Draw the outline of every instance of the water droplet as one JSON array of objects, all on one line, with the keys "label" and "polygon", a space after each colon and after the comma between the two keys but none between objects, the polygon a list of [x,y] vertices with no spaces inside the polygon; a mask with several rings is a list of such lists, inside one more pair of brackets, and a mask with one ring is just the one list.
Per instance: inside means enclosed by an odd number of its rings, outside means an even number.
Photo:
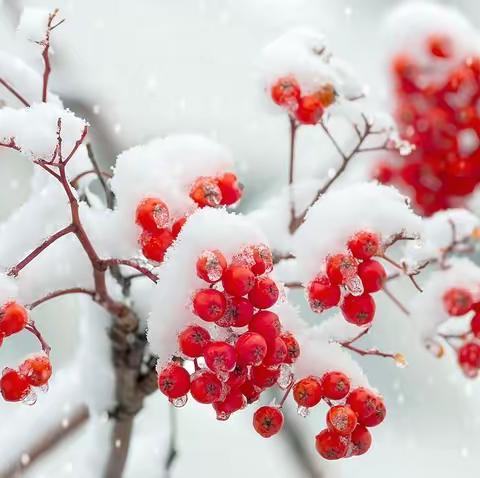
[{"label": "water droplet", "polygon": [[225,421],[229,419],[230,415],[223,411],[219,412],[217,412],[217,417],[216,415],[217,420],[221,421]]},{"label": "water droplet", "polygon": [[278,378],[277,381],[278,386],[282,389],[285,390],[290,386],[293,380],[293,374],[289,365],[287,364],[282,364],[279,369],[280,369],[280,373]]},{"label": "water droplet", "polygon": [[359,276],[357,275],[354,276],[347,280],[346,285],[345,283],[346,288],[351,295],[355,296],[359,296],[363,294],[364,293],[364,289],[363,284]]},{"label": "water droplet", "polygon": [[297,409],[297,414],[304,418],[308,416],[309,414],[309,409],[308,407],[300,406]]},{"label": "water droplet", "polygon": [[170,402],[173,406],[177,408],[181,408],[186,405],[189,396],[185,395],[184,396],[173,399],[170,400]]},{"label": "water droplet", "polygon": [[394,360],[396,365],[400,368],[404,368],[407,367],[408,363],[404,355],[400,353],[396,353],[394,356]]},{"label": "water droplet", "polygon": [[47,383],[39,387],[39,390],[44,393],[47,393],[49,390],[49,384]]},{"label": "water droplet", "polygon": [[117,448],[117,449],[121,447],[122,443],[123,442],[119,439],[116,439],[115,442],[115,448]]},{"label": "water droplet", "polygon": [[35,391],[33,390],[31,390],[28,394],[23,400],[22,402],[27,405],[31,406],[35,404],[37,400],[37,395]]},{"label": "water droplet", "polygon": [[22,466],[26,466],[30,463],[31,459],[29,454],[27,453],[22,453],[20,460]]}]

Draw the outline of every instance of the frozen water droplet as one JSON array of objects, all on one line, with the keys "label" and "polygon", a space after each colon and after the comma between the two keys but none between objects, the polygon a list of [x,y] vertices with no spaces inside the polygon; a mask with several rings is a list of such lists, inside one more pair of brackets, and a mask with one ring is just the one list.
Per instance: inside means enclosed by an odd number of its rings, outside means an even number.
[{"label": "frozen water droplet", "polygon": [[116,439],[115,442],[115,448],[117,448],[117,449],[121,447],[122,443],[123,442],[119,439]]},{"label": "frozen water droplet", "polygon": [[408,363],[404,355],[400,353],[398,353],[394,355],[394,360],[396,365],[400,368],[405,368],[408,364]]},{"label": "frozen water droplet", "polygon": [[230,415],[223,411],[219,412],[217,412],[217,420],[221,421],[225,421],[229,419]]},{"label": "frozen water droplet", "polygon": [[308,416],[309,412],[309,408],[308,407],[300,406],[297,409],[297,414],[304,418]]},{"label": "frozen water droplet", "polygon": [[363,284],[359,276],[355,275],[349,279],[348,280],[345,285],[347,290],[349,291],[351,295],[355,296],[359,296],[363,294],[364,290]]},{"label": "frozen water droplet", "polygon": [[158,228],[162,228],[166,226],[169,220],[169,212],[167,208],[164,204],[157,204],[154,209],[153,213],[153,217],[156,224]]},{"label": "frozen water droplet", "polygon": [[293,380],[293,374],[289,365],[287,364],[282,364],[280,367],[280,372],[279,376],[277,380],[277,383],[281,389],[286,390],[291,384]]},{"label": "frozen water droplet", "polygon": [[33,390],[31,390],[28,394],[23,400],[22,402],[27,405],[31,406],[35,404],[37,400],[37,395],[35,391]]},{"label": "frozen water droplet", "polygon": [[49,384],[47,383],[39,387],[40,391],[44,393],[47,393],[49,390]]},{"label": "frozen water droplet", "polygon": [[214,251],[206,250],[200,256],[201,259],[205,259],[205,267],[207,276],[210,281],[215,282],[221,279],[223,273],[223,269],[221,265],[217,255]]},{"label": "frozen water droplet", "polygon": [[177,408],[181,408],[186,405],[189,396],[185,395],[184,396],[173,399],[170,400],[170,401],[173,406]]},{"label": "frozen water droplet", "polygon": [[20,461],[23,466],[27,466],[30,462],[31,460],[30,455],[27,453],[22,453],[20,460]]},{"label": "frozen water droplet", "polygon": [[254,254],[254,250],[252,246],[245,246],[237,253],[232,257],[232,264],[245,266],[249,268],[255,264]]}]

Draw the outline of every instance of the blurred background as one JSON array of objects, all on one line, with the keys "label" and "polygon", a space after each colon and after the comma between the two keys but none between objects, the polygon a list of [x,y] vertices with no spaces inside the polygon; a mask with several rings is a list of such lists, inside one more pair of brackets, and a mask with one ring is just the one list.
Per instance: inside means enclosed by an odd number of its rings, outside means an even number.
[{"label": "blurred background", "polygon": [[[114,164],[115,156],[122,150],[152,138],[176,132],[201,132],[227,146],[234,153],[247,192],[241,210],[249,210],[287,182],[288,125],[283,117],[271,115],[263,106],[262,93],[256,73],[256,61],[263,46],[291,27],[305,24],[324,33],[333,52],[351,63],[369,87],[377,105],[389,108],[387,76],[380,29],[383,17],[402,0],[142,0],[76,0],[38,1],[4,0],[0,2],[0,48],[18,55],[41,72],[39,50],[15,32],[23,6],[58,7],[67,20],[55,40],[51,88],[71,109],[91,122],[92,142],[104,167]],[[250,410],[237,414],[226,423],[215,421],[212,411],[192,403],[177,412],[178,456],[169,476],[229,477],[362,477],[451,476],[453,472],[462,477],[477,477],[480,463],[480,387],[477,381],[466,381],[452,358],[437,361],[424,350],[410,322],[388,303],[381,303],[377,323],[366,343],[406,355],[410,367],[398,369],[391,362],[373,357],[360,360],[372,384],[384,394],[388,409],[388,420],[373,431],[374,441],[371,451],[361,458],[334,463],[325,462],[314,452],[313,438],[324,426],[324,408],[303,419],[291,411],[292,431],[266,441],[252,431]],[[80,425],[66,440],[15,476],[33,477],[100,477],[99,452],[105,439],[100,418],[98,427],[87,434]],[[169,434],[168,403],[156,393],[138,418],[126,477],[163,477]],[[74,299],[63,299],[42,308],[37,319],[53,347],[53,359],[58,370],[66,366],[73,357],[79,334],[77,320],[81,307]],[[0,450],[9,449],[9,456],[22,457],[29,439],[41,428],[42,416],[49,413],[44,399],[35,408],[19,407],[0,402]],[[27,198],[31,166],[13,155],[0,152],[0,221]],[[455,7],[480,30],[480,3],[476,0],[436,2]],[[0,350],[2,364],[30,350],[31,343],[26,340]],[[397,294],[404,298],[415,292],[410,284],[398,285]],[[72,385],[72,403],[78,403],[82,389]],[[69,414],[68,402],[57,401]],[[28,454],[21,458],[28,465]]]}]

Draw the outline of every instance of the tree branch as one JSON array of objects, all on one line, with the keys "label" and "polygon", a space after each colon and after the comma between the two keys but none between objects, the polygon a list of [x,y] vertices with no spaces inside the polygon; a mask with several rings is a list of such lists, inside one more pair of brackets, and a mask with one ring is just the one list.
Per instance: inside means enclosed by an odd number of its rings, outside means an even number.
[{"label": "tree branch", "polygon": [[12,94],[26,107],[30,107],[30,103],[19,93],[8,83],[2,78],[0,78],[0,84],[1,84]]},{"label": "tree branch", "polygon": [[91,296],[93,299],[95,296],[95,291],[78,287],[73,288],[64,289],[51,292],[45,296],[40,298],[35,301],[31,303],[26,305],[26,308],[32,310],[44,303],[58,297],[71,294],[85,294]]}]

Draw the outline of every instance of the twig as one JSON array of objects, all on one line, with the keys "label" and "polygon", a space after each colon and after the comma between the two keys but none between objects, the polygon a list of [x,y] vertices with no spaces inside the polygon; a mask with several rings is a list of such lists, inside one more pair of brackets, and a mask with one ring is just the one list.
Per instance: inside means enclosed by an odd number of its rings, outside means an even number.
[{"label": "twig", "polygon": [[66,295],[73,294],[85,294],[91,296],[93,299],[95,296],[95,291],[83,288],[77,287],[76,288],[64,289],[51,292],[45,296],[40,298],[35,301],[31,303],[26,305],[26,308],[33,310],[38,306],[52,299]]},{"label": "twig", "polygon": [[[86,176],[92,174],[96,174],[97,176],[97,172],[94,170],[88,170],[81,173],[80,173],[76,176],[70,182],[73,188],[78,189],[80,179],[81,179]],[[112,176],[111,174],[103,171],[101,171],[101,175],[106,178],[111,178]]]},{"label": "twig", "polygon": [[284,283],[284,286],[291,289],[296,288],[303,288],[303,284],[300,282],[286,282],[288,283]]},{"label": "twig", "polygon": [[290,142],[289,165],[289,174],[288,179],[289,191],[290,213],[290,226],[294,223],[296,215],[295,196],[293,188],[295,167],[295,144],[297,128],[298,128],[296,121],[293,117],[289,117],[290,123]]},{"label": "twig", "polygon": [[152,282],[157,283],[158,281],[158,276],[146,267],[142,266],[133,260],[117,259],[107,259],[101,261],[104,265],[108,267],[116,265],[122,265],[130,267],[138,271],[143,275],[151,280]]},{"label": "twig", "polygon": [[171,469],[174,462],[178,455],[177,444],[178,429],[177,422],[176,410],[174,406],[169,406],[169,442],[167,454],[164,467],[165,469],[165,478],[168,478],[170,475]]},{"label": "twig", "polygon": [[108,177],[107,173],[104,173],[101,171],[97,161],[96,160],[91,144],[87,143],[86,145],[88,156],[92,165],[105,194],[107,206],[108,208],[113,210],[114,206],[115,198],[113,193],[107,183],[105,179],[106,175]]},{"label": "twig", "polygon": [[30,103],[19,93],[8,83],[4,80],[5,79],[0,78],[0,83],[22,103],[25,107],[29,107]]},{"label": "twig", "polygon": [[384,284],[382,289],[385,294],[405,315],[410,316],[410,312],[409,311],[387,288],[386,288]]},{"label": "twig", "polygon": [[31,333],[37,338],[41,345],[43,352],[48,355],[50,354],[51,348],[44,338],[40,331],[37,328],[34,322],[35,321],[29,321],[25,328],[25,330],[29,331]]}]

